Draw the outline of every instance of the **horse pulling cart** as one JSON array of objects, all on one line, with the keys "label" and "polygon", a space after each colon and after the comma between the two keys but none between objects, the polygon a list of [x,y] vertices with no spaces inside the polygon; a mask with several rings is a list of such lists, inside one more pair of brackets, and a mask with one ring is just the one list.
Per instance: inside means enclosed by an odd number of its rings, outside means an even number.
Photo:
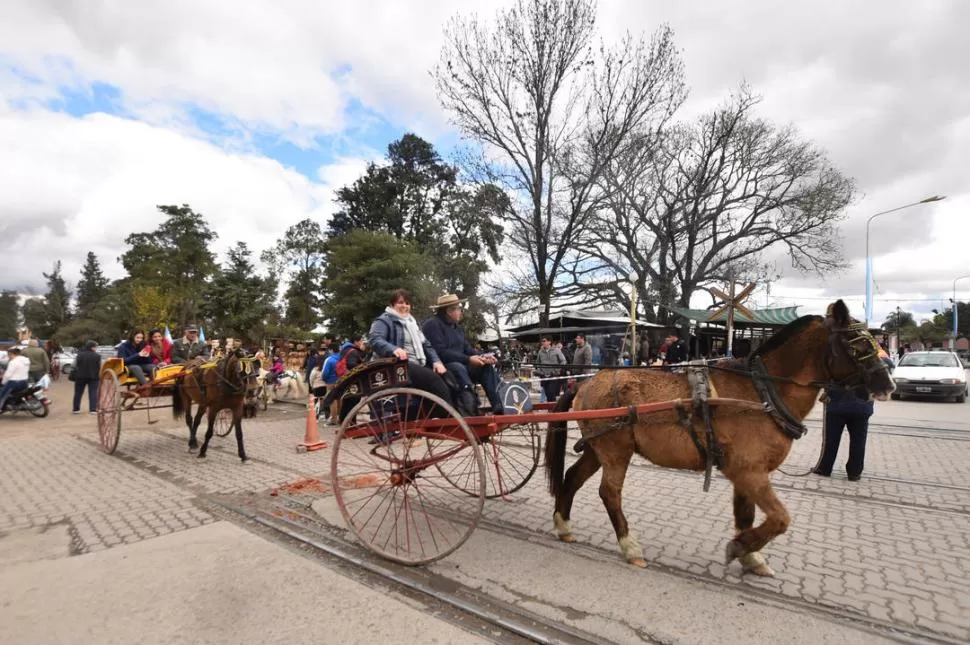
[{"label": "horse pulling cart", "polygon": [[[176,364],[159,367],[147,383],[142,384],[127,371],[122,358],[108,358],[103,363],[100,371],[97,418],[101,448],[108,454],[113,454],[118,445],[122,428],[122,419],[125,412],[146,411],[149,424],[157,423],[159,419],[152,419],[152,412],[172,408],[172,403],[160,404],[158,399],[171,397],[177,380],[186,372],[191,364]],[[214,431],[217,436],[226,437],[232,430],[233,415],[229,409],[222,409],[216,416]],[[214,367],[216,362],[202,364],[203,369]]]},{"label": "horse pulling cart", "polygon": [[[337,433],[331,457],[331,483],[336,502],[349,528],[371,550],[388,559],[407,565],[427,564],[450,554],[466,541],[478,524],[486,499],[503,498],[525,486],[537,469],[541,452],[538,425],[602,419],[626,421],[656,412],[690,408],[693,401],[683,399],[610,408],[569,412],[553,412],[555,403],[534,403],[533,411],[506,415],[461,416],[451,404],[430,393],[407,386],[408,364],[392,358],[371,362],[346,375],[323,403],[345,396],[359,399]],[[762,410],[760,403],[721,398],[711,404]]]},{"label": "horse pulling cart", "polygon": [[[538,423],[547,423],[545,453],[550,492],[555,499],[554,526],[561,541],[575,541],[569,519],[576,492],[596,471],[603,470],[599,493],[614,528],[620,549],[629,564],[646,567],[642,549],[630,532],[621,504],[621,493],[630,460],[636,453],[659,466],[707,473],[705,489],[714,465],[733,486],[734,536],[725,548],[726,562],[739,559],[744,569],[760,575],[773,575],[759,551],[787,529],[791,518],[771,487],[770,476],[786,459],[793,441],[806,433],[802,422],[814,406],[821,390],[849,389],[884,401],[895,387],[864,324],[853,320],[841,299],[830,306],[828,316],[802,316],[766,341],[746,362],[733,361],[717,366],[688,366],[684,375],[642,368],[603,370],[552,404],[536,405],[531,413],[462,417],[451,404],[432,394],[408,386],[408,364],[391,358],[365,364],[346,375],[326,397],[325,405],[338,398],[351,407],[335,437],[331,458],[331,484],[334,497],[348,527],[366,547],[386,558],[409,566],[435,562],[460,547],[478,525],[486,498],[503,497],[525,485],[537,468],[539,457]],[[578,421],[582,434],[579,459],[565,470],[566,423]],[[762,524],[754,525],[756,506],[765,514]]]}]

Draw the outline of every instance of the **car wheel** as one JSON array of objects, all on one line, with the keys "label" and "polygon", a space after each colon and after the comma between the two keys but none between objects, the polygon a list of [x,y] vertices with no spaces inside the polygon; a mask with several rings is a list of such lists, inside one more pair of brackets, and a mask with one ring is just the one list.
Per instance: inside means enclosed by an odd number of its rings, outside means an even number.
[{"label": "car wheel", "polygon": [[901,399],[901,395],[897,393],[892,393],[891,396],[891,400],[897,401]]},{"label": "car wheel", "polygon": [[964,403],[966,399],[967,395],[967,391],[964,392],[964,393],[956,397],[955,398],[955,402],[958,403]]}]

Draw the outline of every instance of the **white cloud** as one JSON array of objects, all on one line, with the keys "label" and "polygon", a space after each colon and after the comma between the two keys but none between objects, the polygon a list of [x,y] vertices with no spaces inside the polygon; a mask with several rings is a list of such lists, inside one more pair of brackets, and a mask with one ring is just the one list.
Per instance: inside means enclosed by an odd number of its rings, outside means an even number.
[{"label": "white cloud", "polygon": [[[440,51],[443,21],[458,8],[450,3],[427,0],[405,3],[391,2],[327,3],[305,0],[277,3],[254,1],[210,0],[203,3],[181,0],[148,5],[97,0],[39,0],[35,2],[7,3],[0,26],[0,45],[18,66],[49,84],[79,88],[94,80],[122,88],[124,105],[141,116],[163,123],[175,118],[186,103],[236,119],[247,126],[281,132],[294,141],[307,145],[315,135],[338,133],[348,125],[344,109],[351,97],[405,125],[418,124],[437,129],[444,125],[427,73]],[[38,88],[21,85],[18,92],[30,97]],[[495,1],[476,7],[487,13]]]},{"label": "white cloud", "polygon": [[308,216],[323,221],[332,211],[333,191],[367,163],[359,159],[344,159],[319,171],[325,183],[317,183],[269,158],[228,153],[210,144],[159,127],[101,114],[78,118],[37,110],[0,114],[0,185],[5,187],[0,193],[0,236],[6,243],[3,287],[37,291],[41,286],[40,271],[49,271],[54,259],[63,259],[66,276],[75,281],[88,249],[98,253],[110,278],[124,275],[116,261],[128,233],[153,230],[162,219],[155,205],[187,203],[205,216],[220,238],[213,249],[221,253],[231,244],[242,239],[257,251],[272,244],[287,227]]}]

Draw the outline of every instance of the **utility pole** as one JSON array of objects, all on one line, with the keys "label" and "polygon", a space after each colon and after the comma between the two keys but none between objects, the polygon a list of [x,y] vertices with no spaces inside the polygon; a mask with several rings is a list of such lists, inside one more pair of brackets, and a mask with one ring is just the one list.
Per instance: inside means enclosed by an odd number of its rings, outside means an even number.
[{"label": "utility pole", "polygon": [[902,345],[901,340],[901,311],[900,306],[897,305],[896,310],[897,315],[896,319],[897,335],[897,356]]}]

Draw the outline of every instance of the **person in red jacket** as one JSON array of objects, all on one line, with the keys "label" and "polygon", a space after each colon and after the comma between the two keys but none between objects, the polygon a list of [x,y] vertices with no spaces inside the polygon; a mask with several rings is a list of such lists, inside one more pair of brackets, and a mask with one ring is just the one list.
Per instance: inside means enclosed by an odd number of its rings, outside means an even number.
[{"label": "person in red jacket", "polygon": [[165,339],[162,331],[158,329],[152,329],[149,333],[149,344],[152,363],[156,368],[163,366],[170,365],[172,361],[172,352],[173,344],[169,341]]}]

